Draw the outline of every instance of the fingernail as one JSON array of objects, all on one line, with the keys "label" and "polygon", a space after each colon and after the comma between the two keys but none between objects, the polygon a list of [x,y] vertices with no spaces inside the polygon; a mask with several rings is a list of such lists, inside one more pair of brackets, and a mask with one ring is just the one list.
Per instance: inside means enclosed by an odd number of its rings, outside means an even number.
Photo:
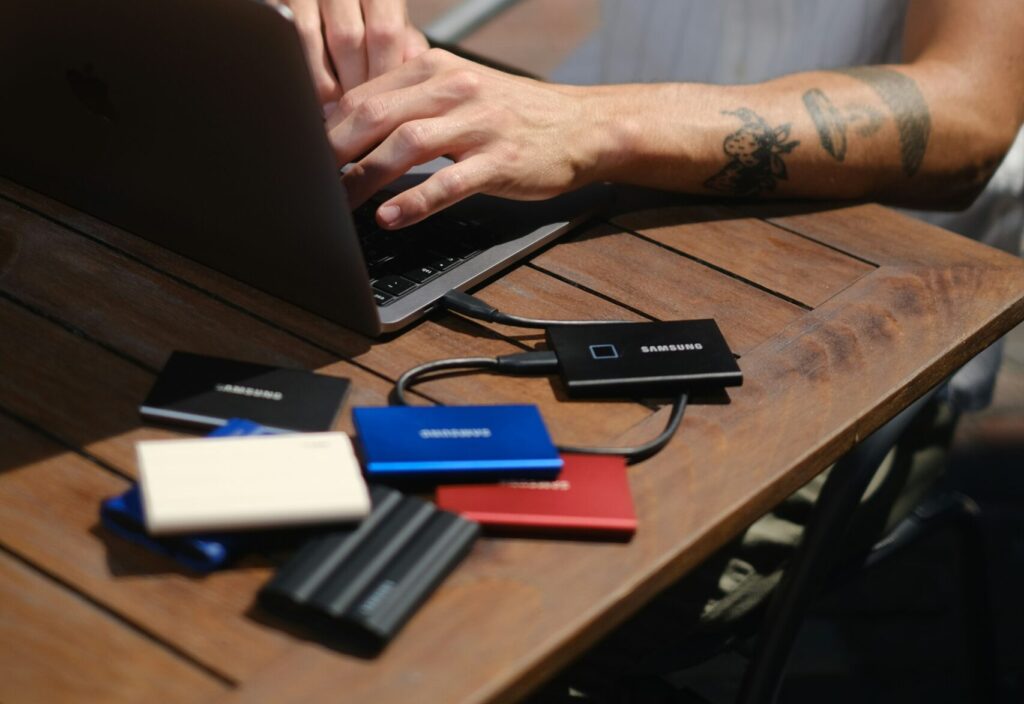
[{"label": "fingernail", "polygon": [[338,106],[336,102],[332,102],[321,105],[321,108],[323,116],[326,119],[330,117],[336,110]]},{"label": "fingernail", "polygon": [[381,207],[378,211],[378,216],[382,223],[388,226],[391,226],[395,224],[401,215],[401,208],[397,205],[389,204]]}]

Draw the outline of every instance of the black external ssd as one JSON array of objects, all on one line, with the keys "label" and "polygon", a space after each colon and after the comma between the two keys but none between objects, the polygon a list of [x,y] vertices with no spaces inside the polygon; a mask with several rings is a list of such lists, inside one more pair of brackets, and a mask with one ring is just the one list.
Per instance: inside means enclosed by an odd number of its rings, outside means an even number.
[{"label": "black external ssd", "polygon": [[140,408],[141,416],[151,420],[178,423],[209,429],[225,425],[229,419],[240,418],[252,421],[272,430],[307,432],[327,431],[331,428],[340,410],[350,384],[349,380],[298,369],[282,368],[182,352],[174,352],[160,373],[152,389]]},{"label": "black external ssd", "polygon": [[355,630],[381,646],[391,639],[440,583],[459,563],[475,542],[480,529],[478,524],[437,508],[431,503],[379,485],[371,488],[372,512],[356,529],[323,534],[305,544],[260,591],[259,602],[270,610],[319,629]]},{"label": "black external ssd", "polygon": [[617,323],[576,326],[554,326],[547,329],[547,340],[558,359],[562,376],[570,396],[615,398],[662,397],[683,393],[713,390],[742,384],[742,372],[715,321],[710,319],[641,323]]}]

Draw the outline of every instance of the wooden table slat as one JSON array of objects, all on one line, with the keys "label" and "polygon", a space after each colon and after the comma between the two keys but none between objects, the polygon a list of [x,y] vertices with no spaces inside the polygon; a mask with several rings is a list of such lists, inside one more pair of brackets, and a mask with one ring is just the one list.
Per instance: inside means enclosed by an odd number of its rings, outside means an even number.
[{"label": "wooden table slat", "polygon": [[[736,208],[736,213],[757,217],[848,254],[874,263],[905,267],[912,265],[946,267],[955,265],[1002,267],[1006,262],[1002,252],[979,242],[950,232],[876,204],[846,205],[767,203]],[[887,232],[887,237],[876,237],[877,232]]]},{"label": "wooden table slat", "polygon": [[227,691],[228,687],[218,679],[163,648],[84,601],[77,595],[0,552],[0,604],[4,605],[0,619],[0,700],[7,702],[100,702],[111,704],[157,701],[169,703],[206,701]]},{"label": "wooden table slat", "polygon": [[[564,281],[532,266],[521,266],[510,271],[498,279],[475,292],[482,300],[504,312],[530,318],[557,320],[604,320],[643,321],[651,319]],[[531,347],[543,347],[544,330],[523,328],[491,323],[490,328]]]},{"label": "wooden table slat", "polygon": [[[247,313],[217,303],[200,291],[158,274],[126,257],[0,199],[0,238],[15,238],[13,254],[0,275],[0,283],[15,298],[73,326],[153,368],[159,368],[175,345],[191,339],[197,346],[193,351],[281,365],[317,367],[337,361],[337,357],[303,343],[292,335],[259,322]],[[31,230],[32,237],[15,234]],[[361,375],[366,373],[354,368],[352,374]]]},{"label": "wooden table slat", "polygon": [[[0,298],[0,325],[11,334],[0,336],[0,362],[4,371],[0,378],[0,405],[21,417],[114,466],[127,475],[135,476],[134,443],[139,440],[182,436],[183,431],[157,426],[144,426],[138,414],[138,406],[155,380],[155,374],[127,359],[48,320],[13,301]],[[349,397],[350,404],[381,405],[390,389],[390,384],[372,375],[362,373]],[[336,363],[319,369],[325,374],[349,375],[351,365]],[[335,428],[351,432],[352,425],[349,413],[341,413],[336,422]],[[25,345],[24,340],[32,340],[34,345]]]},{"label": "wooden table slat", "polygon": [[7,702],[94,702],[134,704],[145,700],[165,703],[206,701],[228,690],[226,684],[177,656],[85,601],[78,595],[42,576],[6,554],[0,552],[0,659],[3,675],[0,679],[0,700]]},{"label": "wooden table slat", "polygon": [[[57,437],[70,446],[77,447],[128,475],[135,476],[134,443],[138,440],[180,436],[176,432],[153,429],[141,432],[137,406],[153,382],[153,374],[112,353],[69,332],[9,301],[0,299],[0,347],[0,407]],[[25,345],[24,340],[33,340],[32,346]],[[107,409],[98,414],[97,408]]]},{"label": "wooden table slat", "polygon": [[612,299],[661,320],[705,318],[715,318],[734,352],[745,354],[804,313],[802,308],[678,254],[613,227],[600,227],[587,232],[578,238],[547,251],[534,260],[536,266],[599,292]]},{"label": "wooden table slat", "polygon": [[761,220],[737,216],[736,211],[720,206],[688,206],[655,209],[626,214],[613,219],[614,224],[645,236],[671,248],[728,271],[811,308],[820,304],[875,268],[871,265],[783,229],[767,224]]},{"label": "wooden table slat", "polygon": [[[310,341],[347,357],[365,352],[372,342],[369,338],[256,289],[238,280],[207,267],[98,219],[5,179],[0,178],[0,196],[13,207],[30,210],[35,217],[45,219],[76,233],[101,243],[145,266],[187,283],[215,298],[236,306],[250,315],[279,325],[286,320],[289,329]],[[14,243],[0,241],[0,273],[4,269],[2,251]]]}]

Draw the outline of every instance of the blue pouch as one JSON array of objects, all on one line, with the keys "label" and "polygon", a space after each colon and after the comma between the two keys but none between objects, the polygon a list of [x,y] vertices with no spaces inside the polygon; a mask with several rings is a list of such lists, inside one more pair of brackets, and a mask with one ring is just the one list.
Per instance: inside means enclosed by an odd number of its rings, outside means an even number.
[{"label": "blue pouch", "polygon": [[[124,494],[104,500],[101,504],[100,513],[101,523],[106,529],[122,538],[142,546],[154,552],[170,557],[182,565],[197,572],[206,573],[222,568],[249,550],[255,542],[249,534],[229,534],[189,535],[155,538],[146,532],[144,515],[138,485],[134,484]],[[241,419],[230,419],[228,423],[209,433],[208,437],[277,434],[281,431],[271,430],[250,421]]]}]

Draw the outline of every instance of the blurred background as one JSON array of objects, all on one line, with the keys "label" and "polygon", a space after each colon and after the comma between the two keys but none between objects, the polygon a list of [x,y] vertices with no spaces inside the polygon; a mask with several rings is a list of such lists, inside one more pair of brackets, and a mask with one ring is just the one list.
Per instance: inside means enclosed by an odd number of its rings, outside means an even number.
[{"label": "blurred background", "polygon": [[[907,702],[970,702],[965,621],[957,577],[962,551],[954,536],[939,533],[821,602],[804,627],[790,666],[780,702]],[[1001,684],[1000,702],[1024,702],[1024,581],[1024,325],[1009,334],[993,404],[984,411],[963,416],[956,435],[949,482],[979,503],[986,542]],[[601,25],[600,0],[519,0],[459,40],[459,45],[480,55],[548,77]],[[711,699],[730,699],[743,666],[725,656],[681,677],[680,684]],[[414,23],[424,29],[459,4],[461,0],[407,0]]]}]

